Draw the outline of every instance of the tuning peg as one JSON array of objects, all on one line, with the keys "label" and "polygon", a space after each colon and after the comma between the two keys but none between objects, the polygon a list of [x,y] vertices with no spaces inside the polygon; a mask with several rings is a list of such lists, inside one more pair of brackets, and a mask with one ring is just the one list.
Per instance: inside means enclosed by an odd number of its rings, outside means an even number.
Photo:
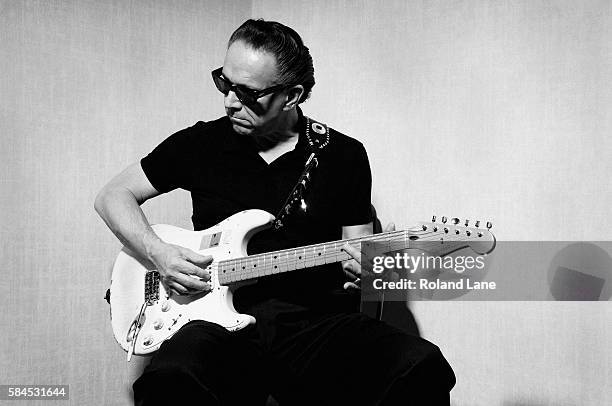
[{"label": "tuning peg", "polygon": [[447,222],[447,218],[448,217],[444,216],[442,218],[442,223],[446,224],[445,223]]},{"label": "tuning peg", "polygon": [[467,218],[465,221],[465,225],[464,223],[465,227],[468,227],[469,221]]},{"label": "tuning peg", "polygon": [[476,221],[475,226],[477,229],[480,225],[480,221],[478,221],[480,220]]},{"label": "tuning peg", "polygon": [[302,211],[306,212],[307,208],[307,205],[304,199],[301,199],[301,203],[300,207]]},{"label": "tuning peg", "polygon": [[493,225],[489,220],[486,225],[487,229],[491,229]]},{"label": "tuning peg", "polygon": [[460,221],[459,218],[454,218],[450,221],[452,221],[452,223],[456,225],[459,224]]},{"label": "tuning peg", "polygon": [[436,217],[434,214],[432,217],[432,222],[436,223],[434,222],[436,222]]}]

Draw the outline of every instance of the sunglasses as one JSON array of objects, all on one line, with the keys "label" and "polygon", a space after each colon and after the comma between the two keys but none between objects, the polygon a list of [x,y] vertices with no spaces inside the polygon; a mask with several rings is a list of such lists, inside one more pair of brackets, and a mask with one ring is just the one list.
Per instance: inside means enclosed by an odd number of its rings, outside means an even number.
[{"label": "sunglasses", "polygon": [[241,103],[247,106],[251,106],[255,105],[258,99],[264,96],[285,88],[290,87],[286,85],[277,85],[261,90],[253,90],[241,85],[234,84],[225,78],[222,73],[222,67],[218,68],[211,72],[213,80],[217,88],[222,94],[227,95],[230,90],[234,92]]}]

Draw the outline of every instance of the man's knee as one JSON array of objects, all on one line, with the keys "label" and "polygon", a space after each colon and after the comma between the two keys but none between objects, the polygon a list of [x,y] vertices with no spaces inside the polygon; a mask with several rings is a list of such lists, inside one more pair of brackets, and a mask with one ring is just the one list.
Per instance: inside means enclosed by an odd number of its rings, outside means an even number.
[{"label": "man's knee", "polygon": [[423,352],[423,356],[409,361],[404,365],[405,371],[393,380],[382,402],[382,406],[403,405],[421,405],[425,404],[435,406],[450,405],[450,392],[456,381],[453,370],[437,346],[426,341],[427,345],[423,346],[428,350]]},{"label": "man's knee", "polygon": [[162,400],[169,401],[173,404],[182,404],[177,400],[183,395],[206,399],[202,404],[224,404],[242,404],[238,397],[242,396],[235,383],[242,382],[242,386],[247,392],[256,390],[257,376],[249,372],[259,363],[259,353],[257,348],[246,340],[239,338],[222,327],[205,321],[194,321],[184,326],[172,337],[163,344],[154,356],[142,375],[133,385],[135,404],[161,404]]}]

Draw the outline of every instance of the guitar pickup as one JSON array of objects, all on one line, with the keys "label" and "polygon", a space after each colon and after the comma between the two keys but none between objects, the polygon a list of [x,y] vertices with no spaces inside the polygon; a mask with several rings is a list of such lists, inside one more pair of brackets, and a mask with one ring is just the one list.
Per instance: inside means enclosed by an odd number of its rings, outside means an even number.
[{"label": "guitar pickup", "polygon": [[145,302],[147,306],[151,306],[159,300],[159,273],[156,271],[148,271],[145,275]]}]

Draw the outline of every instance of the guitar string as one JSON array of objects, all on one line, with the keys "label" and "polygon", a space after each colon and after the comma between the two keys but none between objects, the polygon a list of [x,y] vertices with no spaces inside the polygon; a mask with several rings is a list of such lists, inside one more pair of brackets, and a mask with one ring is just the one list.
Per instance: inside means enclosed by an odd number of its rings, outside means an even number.
[{"label": "guitar string", "polygon": [[[343,254],[337,247],[339,242],[345,242],[344,240],[325,244],[317,244],[314,247],[334,244],[334,250],[330,253],[324,248],[317,253],[314,249],[311,254],[319,254],[313,257],[308,257],[309,252],[304,249],[288,249],[286,253],[297,255],[297,252],[304,251],[306,258],[302,259],[292,259],[288,257],[283,258],[282,252],[276,252],[276,257],[280,257],[278,261],[274,264],[265,264],[266,255],[271,257],[272,253],[257,254],[257,258],[245,257],[237,259],[225,260],[228,262],[233,262],[234,268],[229,275],[219,275],[223,282],[229,281],[230,282],[249,279],[265,275],[281,273],[296,269],[301,269],[298,263],[302,262],[305,268],[321,265],[332,262],[337,262],[352,258],[347,254]],[[388,239],[380,237],[375,239],[385,239],[389,248],[395,244],[396,249],[400,249],[411,248],[405,245],[405,235],[407,231],[386,233],[388,234],[402,234],[401,239],[391,237]],[[420,247],[427,248],[432,245],[439,246],[439,240],[415,240],[422,243]],[[455,236],[455,240],[446,240],[446,246],[464,241],[472,240],[472,238],[459,237]],[[432,233],[429,232],[420,234],[430,234],[433,236],[439,236],[447,233]],[[259,260],[262,256],[264,260],[264,265],[255,270],[256,266],[262,264]],[[361,239],[373,240],[367,236],[349,241],[354,242]],[[326,251],[323,255],[321,251]],[[239,269],[236,271],[236,265]]]},{"label": "guitar string", "polygon": [[[354,244],[365,241],[373,241],[384,240],[389,250],[409,249],[411,244],[419,243],[419,247],[425,250],[434,246],[440,247],[440,239],[432,240],[432,238],[446,235],[454,238],[450,240],[443,240],[447,247],[453,243],[459,243],[467,241],[477,242],[478,240],[473,237],[461,234],[449,234],[445,232],[440,232],[417,230],[412,229],[396,231],[361,237],[318,244],[297,248],[293,248],[269,253],[263,253],[245,257],[228,259],[219,262],[218,266],[225,272],[218,275],[220,283],[235,282],[273,274],[276,274],[298,269],[307,268],[330,263],[343,261],[352,257],[340,249],[345,243]],[[410,236],[419,236],[416,240],[410,239]],[[226,273],[229,267],[233,267],[230,273]],[[484,234],[486,230],[475,230]],[[428,238],[426,241],[420,238]]]}]

